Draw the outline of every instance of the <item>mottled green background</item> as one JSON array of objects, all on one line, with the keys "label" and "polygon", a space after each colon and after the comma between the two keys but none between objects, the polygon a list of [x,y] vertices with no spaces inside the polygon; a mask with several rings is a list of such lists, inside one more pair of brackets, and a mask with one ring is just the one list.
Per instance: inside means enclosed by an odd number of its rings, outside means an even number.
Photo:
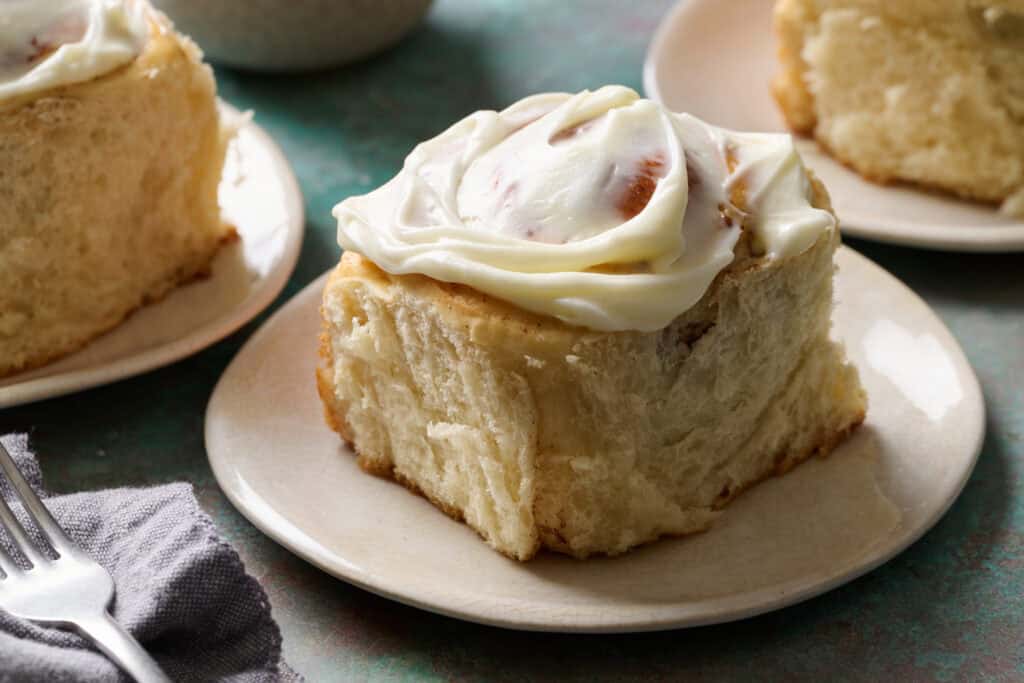
[{"label": "mottled green background", "polygon": [[[901,556],[865,577],[810,602],[739,623],[672,632],[619,636],[571,636],[509,632],[460,622],[391,603],[322,574],[266,539],[232,509],[212,480],[203,445],[203,417],[208,396],[224,367],[266,314],[226,340],[185,361],[112,386],[2,412],[0,430],[30,430],[51,486],[60,491],[186,479],[195,483],[203,504],[267,589],[284,634],[287,660],[312,681],[391,680],[521,681],[535,680],[882,681],[895,680],[1024,681],[1024,440],[1024,256],[943,254],[848,241],[898,276],[934,306],[963,345],[982,382],[988,409],[988,434],[978,467],[958,502],[933,530]],[[330,209],[339,198],[368,190],[392,176],[412,145],[475,109],[500,107],[534,91],[579,89],[616,81],[638,88],[646,45],[669,1],[440,0],[420,29],[398,48],[368,62],[341,70],[305,76],[259,76],[219,70],[221,96],[241,108],[253,108],[257,121],[277,139],[294,166],[305,195],[307,230],[298,268],[275,307],[337,261]]]}]

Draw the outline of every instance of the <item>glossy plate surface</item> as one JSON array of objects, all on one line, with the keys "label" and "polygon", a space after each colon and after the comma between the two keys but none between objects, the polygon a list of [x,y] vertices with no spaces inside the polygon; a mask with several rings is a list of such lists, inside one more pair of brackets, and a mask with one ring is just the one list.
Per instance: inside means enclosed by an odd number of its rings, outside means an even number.
[{"label": "glossy plate surface", "polygon": [[[667,14],[650,45],[644,67],[645,94],[674,110],[689,112],[716,125],[742,130],[784,133],[787,129],[770,92],[770,82],[777,70],[771,15],[773,0],[683,0]],[[883,186],[869,182],[823,153],[813,141],[801,138],[797,145],[807,165],[822,179],[828,189],[846,234],[873,240],[936,249],[966,251],[1024,251],[1024,220],[1002,214],[993,207],[964,201],[908,186]]]},{"label": "glossy plate surface", "polygon": [[[75,353],[42,368],[0,379],[0,408],[8,407],[74,392],[129,377],[168,364],[195,353],[229,335],[266,308],[280,292],[295,267],[305,226],[302,196],[290,166],[277,145],[260,127],[250,121],[244,124],[229,148],[219,195],[224,219],[236,228],[241,240],[223,247],[213,261],[211,277],[175,289],[161,301],[136,311],[122,324]],[[226,116],[238,116],[237,110],[222,104]]]},{"label": "glossy plate surface", "polygon": [[607,632],[664,629],[732,620],[783,607],[827,591],[876,567],[920,537],[952,504],[972,470],[984,436],[984,408],[977,380],[956,341],[923,301],[881,268],[844,246],[838,253],[836,331],[859,369],[871,401],[867,422],[827,459],[815,460],[749,490],[731,504],[710,532],[686,538],[662,540],[619,557],[579,561],[546,552],[529,563],[517,563],[494,552],[471,531],[398,485],[363,473],[337,435],[326,427],[314,383],[323,276],[282,307],[247,343],[219,380],[206,413],[206,446],[216,478],[234,506],[270,537],[330,574],[402,603],[468,620],[510,628],[574,632]]}]

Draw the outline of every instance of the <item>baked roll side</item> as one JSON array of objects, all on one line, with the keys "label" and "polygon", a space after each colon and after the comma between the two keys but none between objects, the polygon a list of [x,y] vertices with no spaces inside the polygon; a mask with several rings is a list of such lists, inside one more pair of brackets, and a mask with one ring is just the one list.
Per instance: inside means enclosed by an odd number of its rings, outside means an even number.
[{"label": "baked roll side", "polygon": [[231,234],[220,218],[217,194],[226,146],[217,109],[212,71],[202,63],[198,48],[157,21],[144,51],[132,63],[91,81],[59,87],[28,99],[0,104],[0,376],[38,366],[73,351],[114,326],[142,304],[159,299],[175,286],[206,272],[219,244]]}]

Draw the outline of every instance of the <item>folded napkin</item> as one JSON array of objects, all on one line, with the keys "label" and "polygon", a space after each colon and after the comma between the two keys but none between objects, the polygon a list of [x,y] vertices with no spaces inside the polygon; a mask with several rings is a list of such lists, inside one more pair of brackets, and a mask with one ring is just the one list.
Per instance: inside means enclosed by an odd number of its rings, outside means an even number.
[{"label": "folded napkin", "polygon": [[[24,434],[0,437],[32,487],[45,498],[47,507],[69,536],[112,574],[117,590],[113,614],[144,646],[174,681],[226,681],[241,683],[299,680],[281,661],[281,634],[271,616],[266,594],[253,577],[247,575],[237,553],[219,537],[211,520],[199,507],[189,484],[177,483],[144,489],[120,489],[45,497],[40,470]],[[70,632],[40,627],[0,611],[0,681],[59,683],[65,681],[124,681],[128,678],[85,640]],[[6,479],[0,476],[0,494],[11,500]],[[7,543],[6,536],[0,533],[0,542]]]}]

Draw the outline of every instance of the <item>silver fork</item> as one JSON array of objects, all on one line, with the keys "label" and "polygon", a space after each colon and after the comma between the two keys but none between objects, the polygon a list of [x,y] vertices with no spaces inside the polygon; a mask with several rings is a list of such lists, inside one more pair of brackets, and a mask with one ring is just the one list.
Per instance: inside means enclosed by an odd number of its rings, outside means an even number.
[{"label": "silver fork", "polygon": [[0,546],[0,570],[5,575],[0,581],[0,608],[15,616],[43,625],[72,630],[89,639],[105,654],[139,683],[171,683],[169,679],[135,639],[114,620],[107,610],[114,596],[115,586],[109,573],[77,547],[65,534],[26,482],[5,447],[0,443],[0,466],[20,498],[28,515],[57,555],[55,560],[48,559],[33,543],[5,500],[0,495],[0,524],[31,567],[23,570],[4,549]]}]

